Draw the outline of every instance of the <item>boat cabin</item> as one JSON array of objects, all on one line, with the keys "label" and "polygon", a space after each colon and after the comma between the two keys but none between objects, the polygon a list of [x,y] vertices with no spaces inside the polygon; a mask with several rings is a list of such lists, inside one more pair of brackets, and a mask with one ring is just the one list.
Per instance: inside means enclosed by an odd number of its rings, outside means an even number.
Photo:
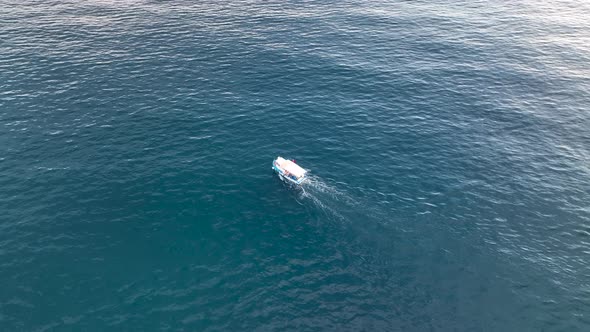
[{"label": "boat cabin", "polygon": [[299,166],[294,161],[285,159],[279,156],[273,162],[273,168],[277,173],[281,179],[297,184],[301,184],[305,179],[307,171]]}]

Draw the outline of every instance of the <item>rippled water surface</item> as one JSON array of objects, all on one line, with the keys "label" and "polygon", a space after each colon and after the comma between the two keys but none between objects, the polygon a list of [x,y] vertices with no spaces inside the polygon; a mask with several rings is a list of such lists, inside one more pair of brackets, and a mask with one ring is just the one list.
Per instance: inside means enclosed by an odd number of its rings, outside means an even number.
[{"label": "rippled water surface", "polygon": [[[236,1],[22,1],[0,0],[0,331],[93,330],[304,331],[589,331],[590,327],[590,5],[584,1]],[[300,191],[285,187],[269,168],[276,155],[294,158],[313,175]]]}]

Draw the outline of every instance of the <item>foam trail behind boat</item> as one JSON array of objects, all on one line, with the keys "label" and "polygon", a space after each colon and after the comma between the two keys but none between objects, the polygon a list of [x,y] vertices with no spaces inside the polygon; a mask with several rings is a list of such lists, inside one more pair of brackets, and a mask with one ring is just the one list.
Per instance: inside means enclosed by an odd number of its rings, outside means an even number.
[{"label": "foam trail behind boat", "polygon": [[300,197],[302,201],[308,200],[325,212],[334,216],[344,221],[348,221],[350,214],[357,210],[359,204],[351,195],[344,191],[314,175],[310,175],[306,181],[301,187],[302,193]]},{"label": "foam trail behind boat", "polygon": [[302,191],[300,197],[301,203],[305,204],[305,201],[309,201],[326,213],[335,217],[340,220],[349,222],[355,220],[365,222],[371,220],[378,223],[385,222],[391,218],[379,205],[367,198],[355,197],[355,192],[361,194],[361,188],[353,188],[342,182],[330,182],[315,175],[309,175],[307,180],[301,186]]}]

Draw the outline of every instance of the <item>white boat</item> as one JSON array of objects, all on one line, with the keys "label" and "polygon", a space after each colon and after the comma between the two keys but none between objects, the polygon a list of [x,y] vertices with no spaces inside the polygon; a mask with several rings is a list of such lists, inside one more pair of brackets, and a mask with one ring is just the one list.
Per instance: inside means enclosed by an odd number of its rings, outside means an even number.
[{"label": "white boat", "polygon": [[282,180],[292,184],[299,185],[306,180],[306,175],[307,171],[299,166],[294,161],[285,159],[279,156],[273,162],[272,168],[278,175]]}]

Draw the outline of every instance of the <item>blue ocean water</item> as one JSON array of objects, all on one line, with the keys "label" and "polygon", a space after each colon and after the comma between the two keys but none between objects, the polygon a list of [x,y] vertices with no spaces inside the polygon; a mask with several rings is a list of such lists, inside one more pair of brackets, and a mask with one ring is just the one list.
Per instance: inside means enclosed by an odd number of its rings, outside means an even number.
[{"label": "blue ocean water", "polygon": [[[231,1],[148,0],[30,1],[1,0],[0,9],[0,331],[97,330],[284,331],[589,331],[590,321],[590,5],[582,0],[518,1]],[[278,155],[293,159],[311,171],[310,181],[297,191],[285,186],[271,171],[271,161]]]}]

